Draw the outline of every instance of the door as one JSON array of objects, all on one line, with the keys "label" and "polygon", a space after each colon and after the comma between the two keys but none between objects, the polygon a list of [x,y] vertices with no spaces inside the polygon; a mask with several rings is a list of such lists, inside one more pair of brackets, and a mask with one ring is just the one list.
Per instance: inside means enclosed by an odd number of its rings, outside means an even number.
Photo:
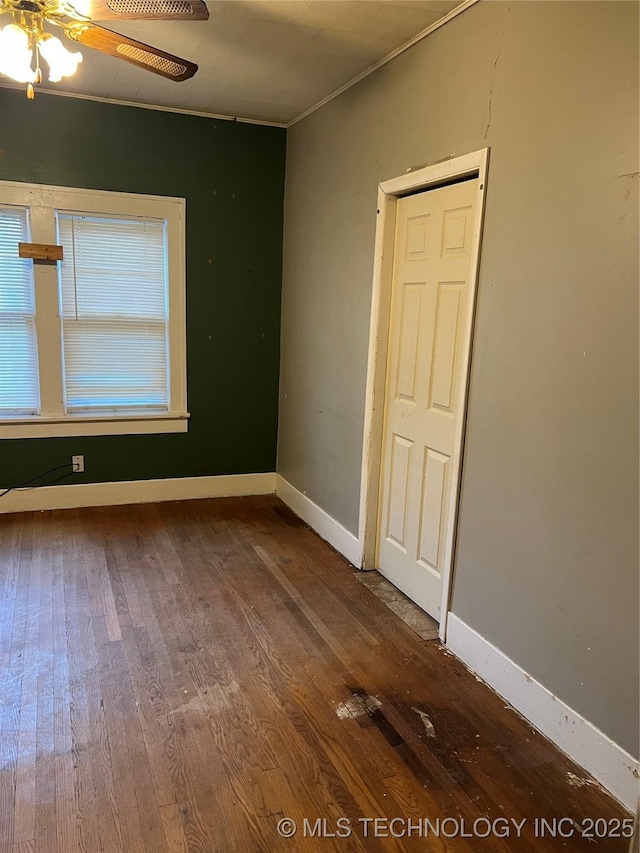
[{"label": "door", "polygon": [[478,178],[398,199],[397,205],[388,360],[386,378],[382,463],[377,545],[377,564],[381,573],[439,622],[444,574],[452,555],[459,460],[462,435],[466,353],[468,349],[473,303],[470,284],[474,211],[478,193]]}]

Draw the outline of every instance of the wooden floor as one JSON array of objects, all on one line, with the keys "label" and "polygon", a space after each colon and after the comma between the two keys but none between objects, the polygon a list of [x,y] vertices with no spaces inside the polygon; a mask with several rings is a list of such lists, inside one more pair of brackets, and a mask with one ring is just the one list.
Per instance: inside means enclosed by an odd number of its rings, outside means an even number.
[{"label": "wooden floor", "polygon": [[[584,819],[604,818],[611,833],[624,815],[620,808],[478,680],[434,640],[423,640],[361,582],[354,570],[272,496],[0,516],[0,852],[5,853],[138,853],[421,850],[453,853],[629,850],[625,838],[590,840],[579,835]],[[296,821],[295,837],[280,837],[277,826],[285,817]],[[567,837],[551,838],[554,819],[566,819],[560,826]]]}]

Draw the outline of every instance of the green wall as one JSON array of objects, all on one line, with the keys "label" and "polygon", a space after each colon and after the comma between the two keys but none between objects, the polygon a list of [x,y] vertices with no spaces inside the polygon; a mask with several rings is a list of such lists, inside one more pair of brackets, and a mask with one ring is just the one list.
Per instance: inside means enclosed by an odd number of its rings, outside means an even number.
[{"label": "green wall", "polygon": [[281,129],[41,94],[31,103],[18,91],[0,88],[0,179],[181,197],[186,197],[188,407],[191,414],[188,434],[11,440],[0,441],[0,486],[12,485],[69,460],[72,454],[84,453],[86,474],[73,476],[68,482],[95,482],[274,471],[276,454],[283,199],[286,132]]}]

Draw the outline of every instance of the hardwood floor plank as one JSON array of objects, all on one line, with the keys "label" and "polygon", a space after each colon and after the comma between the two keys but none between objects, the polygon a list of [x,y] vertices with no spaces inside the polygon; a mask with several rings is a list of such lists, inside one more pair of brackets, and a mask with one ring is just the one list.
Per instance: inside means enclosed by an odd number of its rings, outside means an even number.
[{"label": "hardwood floor plank", "polygon": [[165,846],[157,822],[158,804],[149,765],[149,757],[140,725],[131,682],[130,674],[122,643],[107,640],[102,650],[109,661],[109,668],[105,670],[101,679],[101,690],[104,704],[105,720],[110,741],[115,790],[123,847],[124,851],[135,850],[164,853]]},{"label": "hardwood floor plank", "polygon": [[[39,659],[39,618],[40,584],[42,561],[42,549],[39,545],[34,548],[30,564],[28,596],[26,604],[24,645],[22,651],[22,669],[20,690],[19,735],[18,740],[14,820],[14,844],[32,841],[35,837],[36,740],[37,728],[37,690]],[[35,526],[35,534],[36,540],[41,530],[39,519]]]},{"label": "hardwood floor plank", "polygon": [[53,555],[53,583],[52,606],[53,613],[52,630],[52,644],[54,660],[53,689],[53,725],[56,825],[56,836],[60,853],[69,850],[74,851],[79,848],[77,822],[70,706],[71,702],[70,675],[66,628],[68,616],[66,612],[64,566],[62,554],[59,552]]},{"label": "hardwood floor plank", "polygon": [[35,851],[46,851],[46,853],[57,853],[56,819],[54,721],[54,666],[53,645],[53,549],[48,547],[41,550],[41,564],[38,639],[37,702],[36,732],[35,801],[37,805],[35,828]]},{"label": "hardwood floor plank", "polygon": [[2,594],[0,598],[0,816],[0,852],[5,853],[13,849],[15,795],[18,736],[20,681],[22,666],[21,656],[24,645],[24,627],[26,623],[26,608],[28,592],[29,564],[31,560],[31,528],[22,515],[16,515],[9,518],[7,524],[0,526],[0,576],[2,580]]},{"label": "hardwood floor plank", "polygon": [[188,853],[188,847],[181,820],[179,807],[177,803],[172,803],[160,807],[159,811],[166,842],[167,849],[168,853]]},{"label": "hardwood floor plank", "polygon": [[66,623],[69,672],[69,724],[71,736],[71,752],[73,767],[74,798],[78,849],[84,853],[100,848],[100,835],[98,827],[98,813],[101,808],[95,791],[92,761],[93,757],[93,745],[91,735],[91,712],[85,675],[87,665],[85,660],[87,639],[81,629],[82,623],[86,621],[86,608],[82,607],[82,590],[86,583],[86,575],[83,582],[84,562],[81,555],[74,555],[71,551],[63,554],[63,568],[65,588],[65,609],[68,616]]},{"label": "hardwood floor plank", "polygon": [[175,803],[185,803],[180,812],[190,850],[206,849],[209,842],[209,829],[202,815],[195,791],[199,781],[207,795],[211,789],[205,774],[196,774],[203,758],[195,743],[199,737],[201,725],[196,716],[194,726],[187,725],[184,714],[180,713],[193,697],[194,690],[189,691],[189,679],[179,677],[180,669],[176,669],[169,657],[168,645],[173,633],[170,624],[165,622],[162,630],[156,618],[157,603],[146,589],[145,626],[127,632],[127,654],[133,682],[139,716],[153,775],[158,807]]}]

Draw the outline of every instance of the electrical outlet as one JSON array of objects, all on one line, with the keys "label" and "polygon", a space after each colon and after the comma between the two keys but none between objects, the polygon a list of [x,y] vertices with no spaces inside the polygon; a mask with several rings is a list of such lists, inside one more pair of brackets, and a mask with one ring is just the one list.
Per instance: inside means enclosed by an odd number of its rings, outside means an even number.
[{"label": "electrical outlet", "polygon": [[72,457],[72,469],[74,473],[81,473],[85,471],[84,462],[84,455],[76,455]]}]

